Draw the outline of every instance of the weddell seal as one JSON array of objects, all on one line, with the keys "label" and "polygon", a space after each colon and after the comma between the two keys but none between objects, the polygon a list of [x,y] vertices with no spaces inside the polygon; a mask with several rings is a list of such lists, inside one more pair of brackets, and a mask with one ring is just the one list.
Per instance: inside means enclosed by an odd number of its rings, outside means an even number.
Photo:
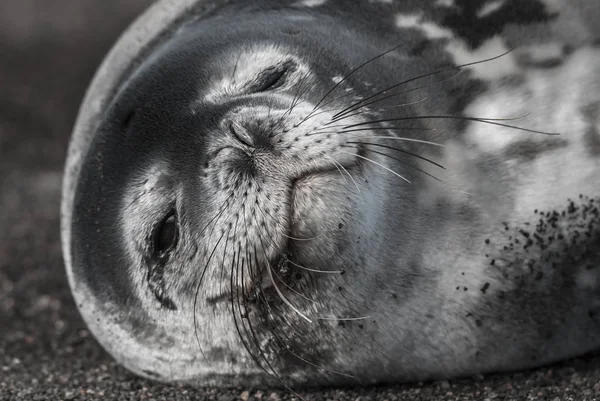
[{"label": "weddell seal", "polygon": [[162,1],[154,5],[124,35],[101,67],[83,103],[68,153],[62,205],[62,238],[69,281],[79,310],[96,338],[116,360],[135,373],[152,379],[215,386],[271,384],[291,387],[385,383],[437,379],[530,368],[590,352],[600,346],[600,27],[600,3],[595,0],[424,0],[184,1]]}]

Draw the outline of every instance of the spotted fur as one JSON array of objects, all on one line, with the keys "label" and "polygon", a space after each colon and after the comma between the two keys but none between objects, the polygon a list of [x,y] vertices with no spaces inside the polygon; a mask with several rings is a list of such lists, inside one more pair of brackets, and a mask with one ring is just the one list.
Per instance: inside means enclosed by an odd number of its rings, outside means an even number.
[{"label": "spotted fur", "polygon": [[[222,386],[265,383],[287,386],[367,384],[445,378],[534,367],[595,350],[600,346],[600,60],[600,5],[593,0],[347,0],[162,1],[149,10],[119,42],[97,75],[84,102],[69,151],[63,193],[62,218],[63,247],[69,280],[82,315],[102,345],[120,362],[138,374],[158,380]],[[169,214],[176,215],[177,243],[164,254],[157,253],[156,232]]]}]

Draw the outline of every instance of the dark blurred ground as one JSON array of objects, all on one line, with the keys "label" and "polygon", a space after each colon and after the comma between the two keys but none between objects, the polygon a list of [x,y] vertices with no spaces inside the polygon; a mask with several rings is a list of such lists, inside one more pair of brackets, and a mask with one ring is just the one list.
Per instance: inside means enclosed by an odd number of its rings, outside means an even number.
[{"label": "dark blurred ground", "polygon": [[[59,205],[61,176],[69,134],[86,87],[100,61],[121,31],[151,1],[140,0],[0,0],[0,394],[0,400],[69,400],[76,399],[135,400],[260,399],[267,400],[292,399],[292,395],[266,389],[240,389],[223,392],[159,385],[135,377],[116,365],[87,332],[71,298],[63,268],[59,235]],[[600,357],[588,357],[549,368],[515,375],[498,375],[487,378],[387,388],[302,393],[303,399],[392,400],[600,400]]]}]

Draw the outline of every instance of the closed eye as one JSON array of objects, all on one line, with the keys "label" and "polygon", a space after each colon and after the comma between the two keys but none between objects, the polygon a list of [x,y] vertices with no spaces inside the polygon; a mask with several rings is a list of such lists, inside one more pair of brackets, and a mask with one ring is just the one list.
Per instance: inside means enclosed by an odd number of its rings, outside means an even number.
[{"label": "closed eye", "polygon": [[276,89],[284,85],[290,73],[296,69],[296,64],[292,61],[287,61],[283,63],[269,68],[260,73],[256,81],[250,86],[249,91],[251,93],[258,93]]}]

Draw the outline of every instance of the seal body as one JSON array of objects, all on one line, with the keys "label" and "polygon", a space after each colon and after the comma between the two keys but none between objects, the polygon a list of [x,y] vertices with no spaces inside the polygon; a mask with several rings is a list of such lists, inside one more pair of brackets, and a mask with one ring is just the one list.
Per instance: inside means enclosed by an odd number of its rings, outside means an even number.
[{"label": "seal body", "polygon": [[594,0],[409,1],[265,0],[257,2],[160,1],[132,27],[105,61],[86,97],[74,132],[66,168],[62,210],[63,246],[69,281],[81,313],[100,343],[126,368],[151,379],[221,386],[265,383],[287,386],[348,385],[428,380],[535,367],[595,350],[600,344],[600,29],[596,23],[600,7]]}]

